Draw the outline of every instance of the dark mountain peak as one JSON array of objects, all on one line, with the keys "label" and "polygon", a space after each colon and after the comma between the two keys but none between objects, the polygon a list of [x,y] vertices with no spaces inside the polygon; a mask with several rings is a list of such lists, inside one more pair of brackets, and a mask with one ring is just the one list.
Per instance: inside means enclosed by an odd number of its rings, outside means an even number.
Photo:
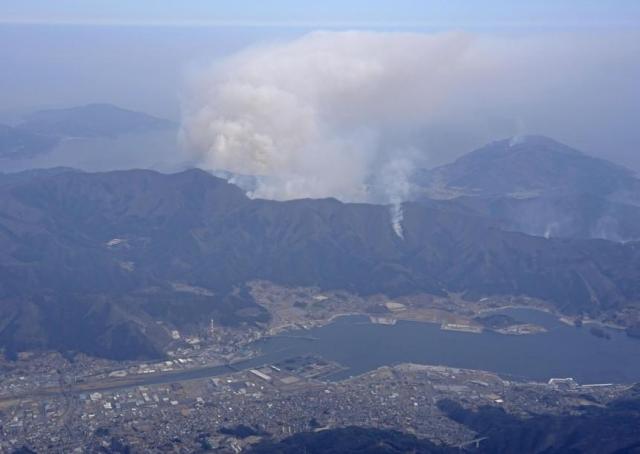
[{"label": "dark mountain peak", "polygon": [[429,171],[419,184],[427,187],[429,193],[433,196],[440,194],[444,197],[450,198],[462,195],[487,196],[532,197],[544,194],[576,194],[583,193],[603,195],[635,190],[639,184],[632,171],[603,159],[590,156],[555,140],[541,135],[527,135],[508,138],[490,143],[461,157],[454,162]]}]

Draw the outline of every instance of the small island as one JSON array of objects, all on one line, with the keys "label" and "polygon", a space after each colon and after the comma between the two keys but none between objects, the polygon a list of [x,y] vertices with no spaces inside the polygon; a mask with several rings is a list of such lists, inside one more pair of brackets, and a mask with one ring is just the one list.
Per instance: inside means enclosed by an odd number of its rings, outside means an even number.
[{"label": "small island", "polygon": [[501,334],[516,335],[522,335],[546,332],[545,328],[541,326],[529,323],[525,323],[518,321],[509,315],[496,313],[496,314],[483,315],[474,318],[475,321],[484,327],[484,329],[496,332]]}]

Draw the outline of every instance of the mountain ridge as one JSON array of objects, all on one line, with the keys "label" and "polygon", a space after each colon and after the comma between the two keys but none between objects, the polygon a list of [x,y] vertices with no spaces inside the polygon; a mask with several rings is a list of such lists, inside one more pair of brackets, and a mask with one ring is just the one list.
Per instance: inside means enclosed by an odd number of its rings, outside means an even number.
[{"label": "mountain ridge", "polygon": [[[471,300],[493,295],[523,295],[550,301],[567,314],[610,314],[640,302],[640,243],[619,244],[601,240],[547,239],[500,230],[491,219],[442,204],[404,203],[404,238],[399,238],[392,227],[388,206],[342,203],[334,199],[277,201],[250,199],[237,187],[198,169],[174,174],[161,174],[147,169],[98,173],[68,172],[39,173],[0,185],[0,307],[5,324],[0,327],[0,344],[13,351],[25,348],[72,349],[109,357],[121,349],[118,339],[128,339],[129,349],[119,354],[129,357],[161,355],[169,333],[155,322],[170,326],[194,326],[211,317],[225,324],[259,323],[269,318],[265,310],[254,302],[245,285],[254,280],[264,280],[287,286],[314,286],[324,289],[339,289],[363,295],[384,294],[395,296],[428,293],[445,296],[448,292],[460,293]],[[175,293],[174,281],[207,289],[213,296]],[[60,337],[60,332],[84,333],[74,338]],[[149,325],[158,329],[144,334]]]}]

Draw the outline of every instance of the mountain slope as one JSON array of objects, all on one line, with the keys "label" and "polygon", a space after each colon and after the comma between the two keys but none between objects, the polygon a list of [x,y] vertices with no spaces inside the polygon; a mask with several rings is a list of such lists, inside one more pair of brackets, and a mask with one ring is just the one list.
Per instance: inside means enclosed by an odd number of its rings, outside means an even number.
[{"label": "mountain slope", "polygon": [[594,158],[548,138],[540,136],[523,136],[494,142],[463,156],[451,164],[418,173],[415,182],[422,197],[453,200],[462,206],[492,219],[502,228],[534,235],[573,238],[599,238],[617,241],[640,239],[640,182],[630,170],[602,159]]},{"label": "mountain slope", "polygon": [[[244,284],[257,278],[285,285],[317,286],[327,289],[343,289],[362,294],[384,293],[390,295],[460,292],[471,298],[493,295],[526,295],[551,301],[567,313],[585,312],[594,315],[636,304],[640,296],[640,245],[600,241],[547,239],[498,230],[490,220],[445,204],[404,204],[404,240],[398,237],[391,226],[388,207],[363,204],[344,204],[332,199],[281,202],[247,199],[240,189],[202,171],[195,170],[169,175],[148,171],[126,171],[90,174],[78,172],[40,172],[0,184],[0,345],[13,350],[40,347],[80,350],[104,356],[124,355],[128,357],[159,355],[167,339],[166,329],[159,328],[158,321],[170,326],[192,325],[213,318],[225,324],[254,323],[269,316],[253,302]],[[176,282],[209,290],[199,295],[176,291]],[[122,352],[118,341],[126,337],[129,348]],[[59,333],[81,333],[72,338]]]},{"label": "mountain slope", "polygon": [[616,202],[591,194],[577,194],[560,196],[546,195],[522,199],[510,197],[477,197],[465,196],[455,199],[456,204],[493,219],[503,229],[521,232],[531,235],[550,237],[577,238],[596,238],[622,242],[640,239],[640,206]]},{"label": "mountain slope", "polygon": [[460,404],[450,400],[441,400],[437,405],[451,419],[466,426],[478,434],[478,438],[486,437],[480,445],[474,449],[469,447],[470,452],[487,453],[581,453],[637,453],[640,446],[640,435],[637,428],[640,423],[640,400],[638,396],[638,385],[634,385],[623,396],[605,405],[586,405],[568,414],[553,415],[549,414],[533,414],[525,418],[520,418],[506,412],[503,408],[492,406],[482,406],[475,410],[464,409]]},{"label": "mountain slope", "polygon": [[546,194],[556,195],[579,194],[583,193],[604,196],[638,190],[640,185],[630,170],[605,160],[589,156],[549,138],[541,136],[524,136],[494,142],[463,156],[454,162],[437,168],[422,175],[421,184],[435,193],[440,190],[458,191],[459,195],[528,197]]}]

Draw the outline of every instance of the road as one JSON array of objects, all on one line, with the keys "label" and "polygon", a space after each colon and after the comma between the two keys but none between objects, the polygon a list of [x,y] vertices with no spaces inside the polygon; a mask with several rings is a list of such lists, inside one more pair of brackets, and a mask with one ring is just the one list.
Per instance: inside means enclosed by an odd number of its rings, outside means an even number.
[{"label": "road", "polygon": [[84,383],[39,389],[28,393],[12,395],[0,398],[0,404],[8,401],[31,398],[43,398],[51,396],[65,396],[76,395],[82,393],[111,391],[130,388],[132,387],[165,384],[213,377],[260,367],[286,358],[284,351],[277,354],[262,355],[249,359],[243,360],[228,364],[174,371],[132,375],[121,378],[108,378]]}]

